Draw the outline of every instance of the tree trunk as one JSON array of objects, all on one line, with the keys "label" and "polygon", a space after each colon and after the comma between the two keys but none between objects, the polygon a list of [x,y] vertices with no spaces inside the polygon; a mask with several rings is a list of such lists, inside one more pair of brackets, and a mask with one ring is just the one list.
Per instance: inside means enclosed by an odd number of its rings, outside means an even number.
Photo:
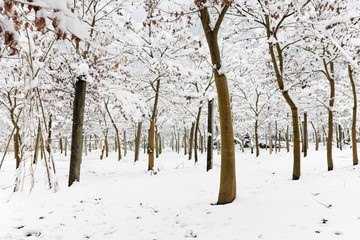
[{"label": "tree trunk", "polygon": [[135,162],[139,160],[140,144],[141,139],[141,135],[142,121],[140,121],[138,122],[136,138],[135,143],[135,155],[134,160]]},{"label": "tree trunk", "polygon": [[[271,58],[275,73],[278,86],[284,98],[291,109],[292,117],[293,132],[294,144],[293,159],[294,163],[293,168],[293,175],[292,179],[297,181],[300,177],[300,144],[299,128],[298,115],[298,109],[295,103],[291,98],[287,90],[284,85],[283,78],[283,65],[284,67],[283,58],[283,50],[280,46],[278,41],[275,43],[269,42],[268,45]],[[269,15],[266,14],[265,17],[266,24],[265,25],[267,33],[267,37],[268,41],[273,36],[276,40],[276,33],[272,32],[272,28],[270,25]],[[276,56],[274,50],[274,44],[276,49],[278,59],[277,61]]]},{"label": "tree trunk", "polygon": [[37,164],[38,160],[38,158],[40,146],[41,132],[40,120],[39,119],[38,128],[37,135],[35,145],[34,153],[34,157],[33,164]]},{"label": "tree trunk", "polygon": [[184,132],[184,154],[186,157],[187,153],[187,130],[185,127]]},{"label": "tree trunk", "polygon": [[357,107],[357,97],[355,84],[353,78],[352,70],[350,65],[348,65],[348,69],[349,77],[352,89],[353,97],[354,100],[353,113],[352,123],[351,132],[352,152],[353,154],[353,165],[357,165],[358,163],[357,147],[356,136],[356,125]]},{"label": "tree trunk", "polygon": [[68,142],[68,140],[66,136],[65,139],[65,147],[64,148],[65,152],[65,156],[67,156]]},{"label": "tree trunk", "polygon": [[273,148],[272,141],[272,137],[271,128],[271,124],[269,123],[268,127],[269,141],[269,153],[272,154],[272,146]]},{"label": "tree trunk", "polygon": [[151,120],[150,123],[149,139],[148,142],[148,152],[149,156],[148,163],[148,171],[153,170],[154,164],[154,143],[155,125],[154,120]]},{"label": "tree trunk", "polygon": [[63,140],[62,139],[64,138],[60,137],[59,140],[60,153],[62,154],[63,152]]},{"label": "tree trunk", "polygon": [[343,138],[342,137],[343,135],[342,131],[343,133],[342,128],[340,124],[338,125],[339,131],[339,147],[341,151],[342,149],[342,144]]},{"label": "tree trunk", "polygon": [[124,156],[128,155],[127,154],[127,143],[126,134],[126,130],[124,130],[123,136],[124,134],[123,139],[124,152]]},{"label": "tree trunk", "polygon": [[191,160],[192,156],[193,139],[194,134],[195,122],[192,122],[192,126],[190,132],[189,147],[189,156],[188,160]]},{"label": "tree trunk", "polygon": [[316,132],[316,129],[313,123],[314,122],[310,122],[311,126],[312,125],[315,135],[315,150],[318,151],[319,145],[319,134],[317,130]]},{"label": "tree trunk", "polygon": [[194,150],[195,160],[195,164],[198,160],[198,150],[197,152],[198,146],[198,138],[199,124],[201,113],[201,111],[202,107],[199,107],[198,112],[196,119],[196,122],[194,134]]},{"label": "tree trunk", "polygon": [[307,114],[305,111],[304,116],[304,127],[303,125],[304,130],[303,128],[304,134],[304,157],[308,156],[307,155],[308,143],[308,137],[307,122]]},{"label": "tree trunk", "polygon": [[[328,171],[334,170],[333,169],[332,149],[333,133],[333,112],[335,93],[335,84],[334,80],[330,74],[328,70],[327,64],[325,60],[326,59],[323,59],[323,63],[330,86],[330,96],[328,114],[328,126],[327,147],[327,157]],[[334,66],[333,62],[330,62],[330,70],[332,74],[334,71]]]},{"label": "tree trunk", "polygon": [[154,164],[154,147],[155,121],[157,110],[158,100],[160,83],[160,79],[158,77],[156,81],[156,86],[155,88],[152,86],[155,91],[155,96],[154,105],[150,122],[149,138],[148,143],[148,171],[149,171],[153,170]]},{"label": "tree trunk", "polygon": [[256,153],[256,157],[258,157],[260,152],[259,148],[258,133],[258,121],[256,118],[255,123],[255,143]]},{"label": "tree trunk", "polygon": [[275,120],[275,153],[277,153],[278,149],[277,143],[278,145],[277,140],[277,134],[278,130],[277,125],[277,120]]},{"label": "tree trunk", "polygon": [[208,129],[207,154],[207,171],[208,171],[213,168],[213,105],[214,99],[212,99],[208,101]]},{"label": "tree trunk", "polygon": [[157,125],[155,128],[155,150],[156,158],[160,157],[159,156],[159,143],[158,134]]},{"label": "tree trunk", "polygon": [[86,82],[79,78],[76,83],[75,90],[75,97],[73,107],[73,119],[72,132],[71,151],[70,164],[69,177],[69,181],[68,185],[71,186],[74,181],[80,181],[80,170],[82,159],[82,155],[83,123],[85,103],[86,86]]}]

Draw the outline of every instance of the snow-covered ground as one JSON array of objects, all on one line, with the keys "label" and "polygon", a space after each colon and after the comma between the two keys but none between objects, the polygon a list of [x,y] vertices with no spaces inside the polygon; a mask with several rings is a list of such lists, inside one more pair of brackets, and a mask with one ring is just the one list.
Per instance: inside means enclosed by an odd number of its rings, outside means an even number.
[{"label": "snow-covered ground", "polygon": [[234,203],[220,206],[215,205],[219,187],[220,157],[214,152],[215,161],[213,170],[206,173],[206,155],[200,155],[200,162],[196,165],[182,154],[165,151],[156,161],[156,175],[146,171],[147,165],[146,155],[142,154],[139,162],[133,164],[133,153],[129,153],[120,163],[116,159],[116,153],[111,153],[110,157],[99,161],[99,152],[92,152],[82,160],[81,182],[67,188],[67,179],[69,158],[59,154],[55,154],[57,173],[60,189],[56,194],[47,189],[46,178],[43,165],[38,164],[36,171],[37,175],[34,188],[29,196],[29,175],[25,179],[24,192],[13,194],[11,186],[14,182],[14,160],[7,158],[0,172],[0,240],[37,239],[61,239],[68,240],[89,239],[104,240],[108,239],[121,240],[173,240],[193,238],[207,240],[217,239],[226,240],[249,240],[256,239],[279,240],[306,240],[313,239],[320,240],[342,239],[351,240],[358,239],[360,234],[360,167],[352,167],[351,149],[347,148],[342,151],[334,149],[334,171],[327,172],[325,147],[321,147],[320,151],[315,152],[312,145],[308,157],[302,159],[302,175],[300,181],[292,181],[292,155],[283,150],[279,153],[270,155],[264,149],[258,158],[250,154],[248,148],[245,153],[237,152],[236,156],[237,168],[237,197]]}]

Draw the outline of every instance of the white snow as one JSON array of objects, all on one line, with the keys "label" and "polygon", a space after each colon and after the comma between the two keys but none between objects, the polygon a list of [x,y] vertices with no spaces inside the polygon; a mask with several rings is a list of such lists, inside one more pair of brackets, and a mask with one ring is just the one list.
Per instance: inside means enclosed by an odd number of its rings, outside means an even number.
[{"label": "white snow", "polygon": [[[360,167],[352,167],[351,148],[343,150],[334,149],[335,170],[327,172],[325,147],[321,147],[320,152],[315,152],[312,145],[308,157],[302,160],[302,175],[299,181],[291,181],[292,154],[282,149],[280,153],[269,155],[267,151],[262,150],[259,159],[249,153],[249,149],[244,153],[236,152],[237,170],[237,198],[233,203],[221,206],[211,204],[216,203],[219,184],[220,158],[214,150],[215,161],[213,170],[206,172],[206,154],[200,155],[200,162],[195,165],[184,156],[166,150],[156,161],[156,175],[147,172],[147,157],[142,152],[140,161],[134,164],[132,152],[119,162],[116,159],[116,153],[112,152],[109,157],[99,161],[99,151],[93,151],[83,158],[81,173],[81,182],[67,188],[68,158],[56,152],[55,157],[60,189],[57,193],[46,189],[44,168],[39,163],[36,170],[35,187],[29,196],[29,185],[25,184],[23,193],[12,194],[12,185],[14,181],[14,161],[11,156],[6,159],[0,173],[0,220],[1,224],[0,239],[4,240],[11,239],[115,239],[139,240],[144,239],[189,239],[193,238],[206,240],[219,239],[244,239],[249,240],[256,239],[327,240],[331,239],[354,240],[359,236],[360,212],[357,206],[360,200],[359,188],[360,182]],[[31,179],[27,176],[26,183]]]}]

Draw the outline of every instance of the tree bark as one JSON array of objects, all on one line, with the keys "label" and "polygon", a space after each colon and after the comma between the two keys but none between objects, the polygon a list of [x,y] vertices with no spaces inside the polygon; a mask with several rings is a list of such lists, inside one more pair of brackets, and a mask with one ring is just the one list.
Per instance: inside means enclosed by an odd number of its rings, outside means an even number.
[{"label": "tree bark", "polygon": [[335,84],[334,80],[331,75],[334,71],[334,66],[333,62],[330,62],[330,69],[331,73],[329,72],[327,64],[324,58],[323,59],[323,63],[327,78],[329,82],[330,86],[330,96],[328,112],[328,126],[327,147],[327,157],[328,171],[334,170],[333,169],[332,149],[333,133],[333,112],[335,93]]},{"label": "tree bark", "polygon": [[260,152],[259,148],[258,133],[258,119],[256,119],[255,122],[255,143],[256,153],[256,157],[258,157]]},{"label": "tree bark", "polygon": [[214,100],[212,99],[208,101],[208,129],[207,154],[207,171],[208,171],[213,168],[213,102]]},{"label": "tree bark", "polygon": [[194,134],[194,148],[195,164],[198,160],[198,138],[199,124],[201,113],[201,111],[202,107],[199,107],[198,112],[196,119],[196,122]]},{"label": "tree bark", "polygon": [[353,155],[353,165],[357,165],[358,163],[357,147],[356,136],[356,125],[357,107],[357,97],[355,83],[353,79],[353,77],[352,70],[350,65],[348,65],[348,69],[349,77],[352,89],[354,103],[353,110],[353,114],[351,132],[352,151]]},{"label": "tree bark", "polygon": [[[283,58],[283,50],[280,46],[278,41],[275,43],[269,42],[268,45],[271,58],[275,73],[278,86],[284,98],[291,109],[292,116],[293,134],[294,141],[293,160],[294,161],[293,168],[293,175],[292,179],[297,181],[300,177],[300,157],[301,155],[299,130],[298,113],[298,109],[295,103],[290,96],[287,89],[285,89],[283,78],[283,65],[284,67]],[[267,33],[267,37],[268,41],[272,36],[277,40],[276,32],[272,32],[272,28],[270,25],[269,15],[265,14],[265,21],[266,21],[265,25]],[[278,60],[277,61],[274,48],[274,44],[275,46]]]},{"label": "tree bark", "polygon": [[189,147],[189,156],[188,160],[191,160],[192,156],[192,152],[193,142],[194,130],[195,124],[196,123],[192,122],[192,126],[190,132]]},{"label": "tree bark", "polygon": [[209,13],[207,7],[200,8],[200,17],[210,52],[211,60],[213,66],[213,71],[215,78],[215,83],[217,91],[219,111],[221,135],[221,166],[220,187],[218,200],[217,204],[226,204],[232,202],[236,196],[236,186],[235,163],[235,155],[234,138],[231,111],[230,97],[226,75],[219,71],[221,68],[221,61],[220,52],[218,44],[218,33],[220,26],[229,7],[229,6],[226,2],[220,13],[214,28],[211,26]]},{"label": "tree bark", "polygon": [[75,87],[75,97],[73,107],[73,117],[72,134],[71,151],[70,164],[69,177],[69,181],[68,186],[72,185],[74,181],[80,181],[80,170],[82,159],[82,151],[83,127],[83,123],[85,103],[86,85],[86,81],[84,81],[79,77]]},{"label": "tree bark", "polygon": [[155,121],[157,109],[159,92],[160,83],[160,79],[158,77],[156,81],[156,85],[155,89],[153,86],[153,88],[155,91],[155,96],[154,105],[150,122],[149,138],[148,143],[148,171],[149,171],[153,170],[154,164],[154,148],[155,128]]},{"label": "tree bark", "polygon": [[38,160],[38,158],[40,146],[41,132],[40,120],[39,119],[38,128],[37,135],[35,145],[34,153],[34,157],[33,164],[37,164]]},{"label": "tree bark", "polygon": [[135,143],[135,155],[134,160],[135,162],[139,160],[140,144],[141,139],[141,135],[142,121],[140,121],[138,122],[136,138]]},{"label": "tree bark", "polygon": [[303,128],[304,134],[304,157],[308,156],[307,155],[308,143],[308,137],[307,122],[307,114],[305,111],[304,116],[304,127],[303,125],[304,130]]}]

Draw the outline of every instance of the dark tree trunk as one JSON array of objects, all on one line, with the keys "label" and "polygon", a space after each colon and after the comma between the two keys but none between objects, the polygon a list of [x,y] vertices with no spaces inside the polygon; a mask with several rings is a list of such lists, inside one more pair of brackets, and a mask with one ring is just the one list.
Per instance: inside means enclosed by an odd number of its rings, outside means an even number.
[{"label": "dark tree trunk", "polygon": [[212,99],[208,101],[208,129],[207,154],[207,171],[208,171],[213,168],[213,102],[214,100]]},{"label": "dark tree trunk", "polygon": [[191,160],[192,156],[192,150],[193,142],[194,130],[195,124],[193,121],[190,133],[189,146],[189,156],[188,160]]},{"label": "dark tree trunk", "polygon": [[140,121],[138,122],[136,138],[135,143],[135,157],[134,161],[138,161],[139,159],[140,146],[141,136],[142,121]]},{"label": "dark tree trunk", "polygon": [[76,83],[75,90],[75,97],[73,107],[73,117],[72,134],[71,151],[70,164],[69,177],[69,181],[68,185],[71,186],[74,181],[80,181],[80,170],[82,159],[82,155],[83,123],[85,103],[86,86],[86,82],[79,78]]}]

